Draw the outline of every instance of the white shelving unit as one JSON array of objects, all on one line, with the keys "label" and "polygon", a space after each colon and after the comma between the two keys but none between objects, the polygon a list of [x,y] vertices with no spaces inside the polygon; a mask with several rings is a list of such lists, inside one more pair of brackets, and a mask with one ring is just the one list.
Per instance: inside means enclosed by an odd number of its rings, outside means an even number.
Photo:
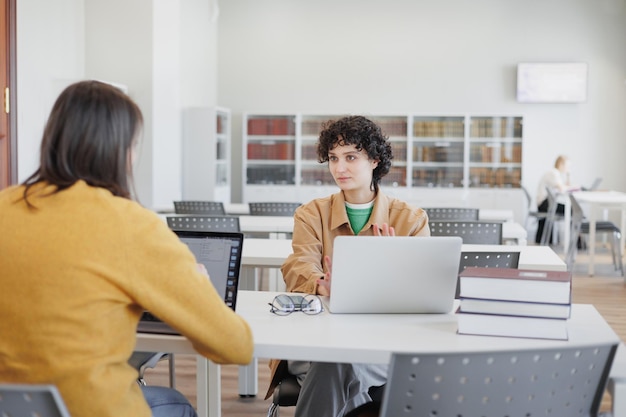
[{"label": "white shelving unit", "polygon": [[[419,205],[471,206],[481,208],[502,208],[513,209],[519,221],[524,217],[524,197],[520,188],[522,169],[523,121],[522,116],[422,115],[367,115],[377,122],[389,137],[393,148],[394,160],[390,173],[382,179],[381,185],[385,192]],[[243,201],[293,201],[304,202],[338,191],[326,164],[318,164],[316,149],[317,138],[324,122],[341,117],[341,115],[279,114],[248,113],[243,116]]]}]

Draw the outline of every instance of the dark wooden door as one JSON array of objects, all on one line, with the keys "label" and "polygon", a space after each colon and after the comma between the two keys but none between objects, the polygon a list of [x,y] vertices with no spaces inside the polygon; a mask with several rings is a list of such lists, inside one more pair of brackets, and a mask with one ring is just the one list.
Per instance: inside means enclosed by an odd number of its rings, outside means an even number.
[{"label": "dark wooden door", "polygon": [[15,37],[15,7],[16,0],[0,0],[0,95],[2,99],[0,105],[0,190],[17,181],[17,166],[16,125],[15,87],[16,83]]}]

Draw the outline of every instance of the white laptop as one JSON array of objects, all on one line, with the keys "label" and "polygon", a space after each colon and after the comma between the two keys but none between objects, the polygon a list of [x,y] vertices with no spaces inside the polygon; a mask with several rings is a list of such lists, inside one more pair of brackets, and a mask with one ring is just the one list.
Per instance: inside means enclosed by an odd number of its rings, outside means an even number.
[{"label": "white laptop", "polygon": [[455,296],[462,244],[462,239],[456,236],[428,237],[414,237],[396,236],[392,237],[370,236],[337,236],[333,243],[331,294],[326,304],[331,313],[447,313],[452,311]]}]

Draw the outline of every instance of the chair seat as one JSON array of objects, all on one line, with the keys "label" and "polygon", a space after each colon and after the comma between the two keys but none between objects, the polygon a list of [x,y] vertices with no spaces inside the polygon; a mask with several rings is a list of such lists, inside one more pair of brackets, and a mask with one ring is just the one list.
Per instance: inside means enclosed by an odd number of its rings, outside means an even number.
[{"label": "chair seat", "polygon": [[281,381],[279,387],[275,390],[274,395],[273,401],[282,407],[294,406],[296,405],[300,390],[300,385],[298,382],[296,376],[290,375]]}]

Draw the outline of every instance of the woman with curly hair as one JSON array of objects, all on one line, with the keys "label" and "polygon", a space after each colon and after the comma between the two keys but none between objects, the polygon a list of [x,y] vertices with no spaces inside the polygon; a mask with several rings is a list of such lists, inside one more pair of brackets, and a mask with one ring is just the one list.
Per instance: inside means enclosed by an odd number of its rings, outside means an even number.
[{"label": "woman with curly hair", "polygon": [[[378,236],[430,236],[426,211],[381,193],[379,182],[389,172],[393,157],[390,143],[377,124],[362,116],[349,116],[325,124],[319,138],[317,150],[319,163],[328,163],[329,170],[340,190],[336,193],[326,197],[316,199],[298,208],[294,214],[293,251],[281,267],[287,291],[330,296],[331,268],[331,258],[334,238],[341,235]],[[386,381],[387,365],[319,363],[271,361],[273,376],[267,399],[286,372],[297,375],[302,387],[296,408],[295,416],[338,417],[371,400],[368,391],[370,387],[383,385]]]}]

